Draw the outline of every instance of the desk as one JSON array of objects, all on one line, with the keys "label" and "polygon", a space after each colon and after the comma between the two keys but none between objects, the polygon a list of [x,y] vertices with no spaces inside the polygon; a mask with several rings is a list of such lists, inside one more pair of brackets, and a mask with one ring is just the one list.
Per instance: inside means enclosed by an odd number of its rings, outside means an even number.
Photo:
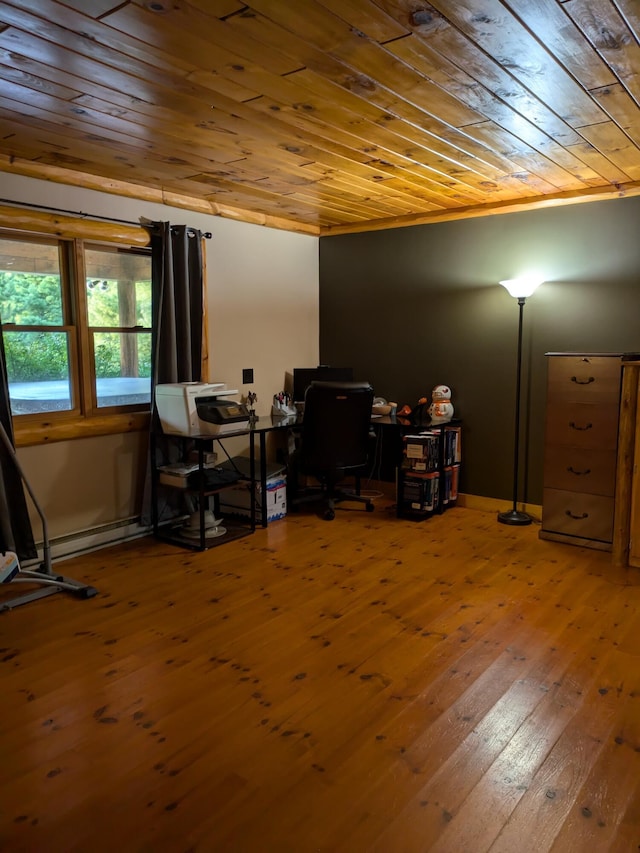
[{"label": "desk", "polygon": [[[461,421],[455,418],[448,422],[435,424],[429,422],[414,424],[410,418],[397,417],[393,414],[371,417],[371,426],[376,433],[376,449],[371,460],[367,466],[368,476],[372,476],[376,479],[395,483],[397,470],[402,465],[403,453],[403,436],[418,431],[449,426],[461,426]],[[247,428],[236,433],[227,433],[227,435],[250,435],[250,468],[255,493],[255,484],[260,482],[262,493],[266,495],[267,483],[267,465],[266,438],[269,432],[293,429],[302,425],[303,416],[299,414],[285,417],[263,416]],[[259,522],[263,528],[267,526],[267,512],[266,501],[263,501]],[[257,434],[259,441],[260,454],[259,472],[256,472],[255,453],[255,438]]]},{"label": "desk", "polygon": [[[376,436],[375,448],[365,468],[365,473],[361,477],[395,483],[396,479],[396,470],[402,460],[402,435],[408,431],[420,428],[427,428],[428,424],[419,428],[406,418],[398,418],[394,415],[372,416],[370,425]],[[266,458],[265,438],[267,433],[273,430],[283,429],[290,429],[302,426],[302,415],[280,418],[267,416],[256,425],[256,432],[260,433],[260,456],[262,460]],[[266,478],[265,471],[260,468],[260,483],[264,489]]]},{"label": "desk", "polygon": [[[367,464],[365,477],[391,482],[395,482],[396,467],[401,463],[402,455],[402,434],[408,430],[414,430],[418,428],[405,418],[398,418],[394,415],[372,416],[370,424],[372,429],[376,434],[376,445],[375,450]],[[280,418],[267,416],[256,424],[256,432],[260,433],[260,458],[265,460],[266,452],[265,445],[267,433],[274,430],[283,429],[290,429],[302,426],[302,415]],[[265,481],[265,473],[261,468],[260,473],[260,482],[264,489]]]},{"label": "desk", "polygon": [[[281,430],[288,430],[302,424],[302,415],[295,415],[280,417],[265,415],[250,423],[246,429],[237,433],[231,433],[227,435],[248,435],[249,439],[250,463],[250,473],[252,497],[251,502],[251,511],[255,521],[255,485],[259,483],[263,497],[259,520],[261,527],[266,528],[268,523],[267,490],[267,457],[266,440],[269,433]],[[257,435],[259,442],[259,476],[256,480],[255,459],[255,441]]]}]

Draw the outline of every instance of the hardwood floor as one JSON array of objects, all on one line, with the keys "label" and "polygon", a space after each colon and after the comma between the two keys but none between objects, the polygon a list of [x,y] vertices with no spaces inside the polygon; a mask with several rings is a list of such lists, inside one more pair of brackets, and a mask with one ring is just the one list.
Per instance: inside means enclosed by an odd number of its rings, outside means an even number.
[{"label": "hardwood floor", "polygon": [[0,725],[0,850],[12,851],[278,851],[496,853],[640,850],[640,572],[613,568],[609,554],[537,539],[538,527],[514,528],[497,524],[494,514],[458,507],[423,524],[396,519],[383,498],[373,514],[340,508],[334,522],[324,522],[307,509],[239,541],[200,554],[146,538],[58,564],[59,571],[97,586],[100,595],[85,602],[60,594],[0,615],[2,706]]}]

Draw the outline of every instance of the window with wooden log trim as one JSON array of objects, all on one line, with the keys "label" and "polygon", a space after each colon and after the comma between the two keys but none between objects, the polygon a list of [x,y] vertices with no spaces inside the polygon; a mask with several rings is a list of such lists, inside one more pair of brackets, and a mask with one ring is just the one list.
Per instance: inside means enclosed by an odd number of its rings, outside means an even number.
[{"label": "window with wooden log trim", "polygon": [[104,427],[99,432],[108,432],[106,417],[149,412],[151,391],[151,255],[148,249],[26,234],[0,230],[0,311],[12,413],[17,431],[68,425],[59,437],[87,434],[87,430],[69,430],[69,422],[100,420]]}]

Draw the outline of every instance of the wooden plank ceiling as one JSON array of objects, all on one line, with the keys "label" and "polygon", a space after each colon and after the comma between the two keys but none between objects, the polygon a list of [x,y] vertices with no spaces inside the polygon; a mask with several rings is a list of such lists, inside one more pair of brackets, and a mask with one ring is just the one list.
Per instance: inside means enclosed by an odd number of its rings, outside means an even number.
[{"label": "wooden plank ceiling", "polygon": [[0,5],[0,169],[164,202],[191,209],[316,234],[366,230],[550,204],[640,194],[640,5],[637,0],[249,0],[64,0],[4,0]]}]

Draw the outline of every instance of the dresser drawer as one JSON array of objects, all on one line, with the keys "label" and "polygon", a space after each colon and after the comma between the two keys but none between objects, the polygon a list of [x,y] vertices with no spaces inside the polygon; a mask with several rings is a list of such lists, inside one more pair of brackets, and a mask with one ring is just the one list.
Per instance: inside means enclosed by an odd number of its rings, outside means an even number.
[{"label": "dresser drawer", "polygon": [[594,448],[615,450],[617,446],[618,424],[618,406],[589,403],[575,403],[563,402],[555,405],[550,403],[547,408],[546,429],[546,443],[567,445],[582,448]]},{"label": "dresser drawer", "polygon": [[614,498],[609,497],[545,488],[542,521],[542,530],[550,532],[606,542],[612,542],[614,507]]},{"label": "dresser drawer", "polygon": [[588,449],[559,445],[548,445],[545,451],[544,466],[544,483],[546,487],[573,492],[611,496],[615,494],[616,454],[615,450]]},{"label": "dresser drawer", "polygon": [[617,409],[619,401],[621,382],[621,362],[619,357],[593,356],[568,356],[550,357],[548,365],[548,404],[565,401],[602,403],[611,405]]}]

